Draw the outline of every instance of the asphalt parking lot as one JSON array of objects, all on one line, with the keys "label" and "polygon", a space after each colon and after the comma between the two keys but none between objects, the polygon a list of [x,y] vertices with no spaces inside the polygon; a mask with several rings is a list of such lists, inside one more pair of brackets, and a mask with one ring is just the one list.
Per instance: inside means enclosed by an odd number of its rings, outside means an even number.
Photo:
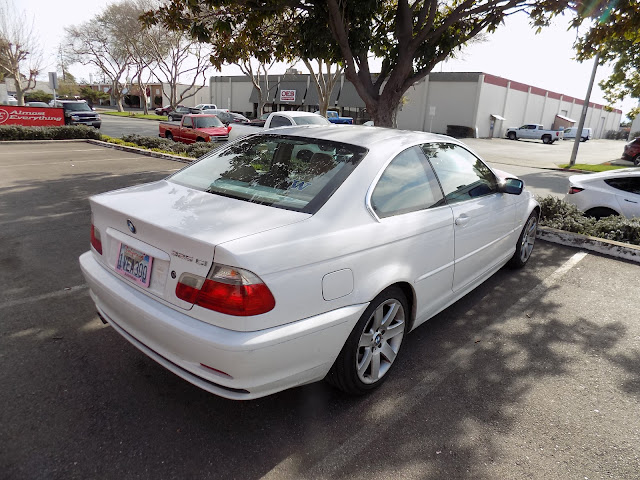
[{"label": "asphalt parking lot", "polygon": [[89,248],[90,214],[86,198],[91,194],[162,178],[182,164],[76,142],[0,144],[0,313],[0,475],[5,479],[237,478],[300,479],[304,478],[537,479],[636,479],[640,468],[640,310],[633,286],[637,284],[638,265],[539,242],[527,267],[520,271],[503,269],[484,284],[408,336],[391,378],[379,389],[364,398],[347,397],[324,383],[312,384],[251,402],[232,402],[202,391],[157,365],[98,319],[76,258]]}]

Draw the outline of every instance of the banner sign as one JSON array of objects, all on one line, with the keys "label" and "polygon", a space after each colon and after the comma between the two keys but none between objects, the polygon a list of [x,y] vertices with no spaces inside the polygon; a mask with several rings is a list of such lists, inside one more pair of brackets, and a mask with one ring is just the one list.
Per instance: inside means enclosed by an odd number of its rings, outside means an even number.
[{"label": "banner sign", "polygon": [[0,125],[44,126],[60,126],[64,125],[64,110],[60,108],[49,107],[49,108],[34,107],[0,106]]},{"label": "banner sign", "polygon": [[296,92],[296,90],[281,90],[280,93],[280,101],[283,102],[295,102]]}]

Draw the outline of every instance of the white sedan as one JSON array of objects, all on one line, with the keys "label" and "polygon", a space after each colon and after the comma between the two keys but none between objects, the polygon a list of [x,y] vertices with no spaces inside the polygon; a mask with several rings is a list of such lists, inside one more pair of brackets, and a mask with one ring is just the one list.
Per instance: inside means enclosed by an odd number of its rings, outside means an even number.
[{"label": "white sedan", "polygon": [[640,168],[626,168],[591,174],[569,176],[569,190],[564,200],[573,204],[587,215],[597,218],[601,218],[613,215],[621,215],[629,218],[640,217]]},{"label": "white sedan", "polygon": [[387,379],[406,334],[472,290],[507,263],[519,268],[528,263],[534,244],[540,207],[520,180],[491,169],[466,146],[453,138],[423,133],[353,126],[338,129],[319,126],[303,126],[249,136],[216,150],[164,180],[91,197],[91,249],[79,258],[100,317],[140,350],[177,375],[210,392],[232,399],[252,399],[325,378],[347,393],[363,394]]}]

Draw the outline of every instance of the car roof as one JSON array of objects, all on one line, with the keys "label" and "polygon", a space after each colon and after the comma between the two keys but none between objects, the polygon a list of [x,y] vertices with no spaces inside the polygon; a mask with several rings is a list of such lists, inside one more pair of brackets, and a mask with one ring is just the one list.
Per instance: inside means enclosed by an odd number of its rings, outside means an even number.
[{"label": "car roof", "polygon": [[640,168],[634,167],[621,169],[611,170],[603,172],[588,174],[583,174],[573,175],[569,177],[569,182],[587,182],[632,176],[633,177],[640,177]]},{"label": "car roof", "polygon": [[284,134],[324,140],[335,141],[370,148],[373,144],[383,143],[388,144],[395,143],[408,146],[423,143],[447,141],[446,142],[464,145],[454,138],[443,135],[429,133],[388,128],[351,125],[330,126],[326,125],[305,125],[307,126],[284,127],[272,130],[270,129],[263,132],[267,134]]}]

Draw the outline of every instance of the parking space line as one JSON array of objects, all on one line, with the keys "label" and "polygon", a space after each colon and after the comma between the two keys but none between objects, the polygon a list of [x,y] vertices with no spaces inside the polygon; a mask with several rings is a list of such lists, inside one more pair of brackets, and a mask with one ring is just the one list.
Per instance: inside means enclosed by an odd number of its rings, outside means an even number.
[{"label": "parking space line", "polygon": [[37,302],[50,299],[61,297],[88,289],[88,285],[86,284],[68,287],[63,290],[51,292],[44,294],[20,299],[7,301],[7,302],[0,303],[0,310],[13,307]]},{"label": "parking space line", "polygon": [[[408,416],[419,402],[438,387],[461,365],[468,364],[478,347],[474,344],[457,349],[446,359],[442,368],[428,373],[410,390],[393,398],[386,398],[377,402],[375,411],[364,427],[349,437],[342,445],[330,452],[304,473],[295,468],[302,463],[302,457],[295,453],[284,459],[262,477],[268,480],[272,479],[335,478],[338,470],[355,458],[374,440],[380,438],[381,430],[385,428],[383,416],[391,412],[397,426],[398,420]],[[587,252],[578,252],[557,269],[540,284],[529,292],[496,318],[507,318],[523,310],[540,298],[542,294],[556,284],[583,259],[587,256]],[[494,324],[490,324],[477,333],[479,337]],[[477,313],[472,309],[465,314],[466,317],[473,316]],[[479,303],[480,304],[494,294],[489,292]]]},{"label": "parking space line", "polygon": [[132,157],[115,157],[95,159],[79,160],[69,160],[54,162],[45,161],[37,163],[24,164],[0,165],[0,168],[13,168],[29,166],[41,166],[45,165],[68,164],[92,163],[95,162],[104,162],[108,161],[111,162],[123,160],[142,160],[140,156],[136,156]]}]

